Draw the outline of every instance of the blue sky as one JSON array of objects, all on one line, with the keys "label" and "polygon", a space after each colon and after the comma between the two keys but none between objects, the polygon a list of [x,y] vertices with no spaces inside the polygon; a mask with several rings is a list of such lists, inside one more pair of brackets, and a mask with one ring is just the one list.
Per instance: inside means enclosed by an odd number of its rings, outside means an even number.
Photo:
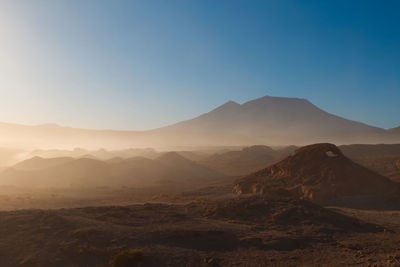
[{"label": "blue sky", "polygon": [[264,95],[306,98],[321,108],[334,114],[380,127],[388,128],[400,126],[400,1],[307,1],[159,0],[108,1],[94,0],[24,0],[0,0],[0,81],[1,105],[0,121],[30,124],[55,123],[78,127],[101,129],[107,128],[135,130],[155,128],[199,115],[231,100],[241,103]]}]

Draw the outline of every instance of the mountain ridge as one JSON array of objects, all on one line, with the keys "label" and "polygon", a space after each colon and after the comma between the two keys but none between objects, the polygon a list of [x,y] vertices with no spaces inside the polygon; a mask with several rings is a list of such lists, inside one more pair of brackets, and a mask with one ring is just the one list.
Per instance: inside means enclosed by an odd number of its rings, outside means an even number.
[{"label": "mountain ridge", "polygon": [[58,126],[31,126],[7,123],[0,123],[0,146],[7,147],[54,148],[54,147],[67,148],[75,147],[96,148],[102,147],[109,148],[144,147],[200,146],[239,145],[302,145],[313,143],[329,142],[339,144],[364,143],[395,143],[400,142],[400,127],[387,130],[337,116],[327,112],[312,104],[309,100],[302,98],[294,98],[265,96],[240,104],[231,100],[210,111],[191,119],[186,120],[164,127],[143,131],[129,131],[95,130]]},{"label": "mountain ridge", "polygon": [[359,122],[343,118],[329,113],[319,108],[306,99],[265,96],[240,104],[230,101],[206,113],[192,119],[183,121],[157,130],[157,131],[167,133],[172,131],[176,132],[181,131],[195,135],[202,133],[224,134],[229,138],[241,140],[241,142],[247,145],[262,144],[303,144],[321,142],[328,142],[351,143],[357,140],[354,136],[356,134],[367,142],[371,142],[384,140],[384,138],[379,138],[379,135],[386,135],[386,130]]}]

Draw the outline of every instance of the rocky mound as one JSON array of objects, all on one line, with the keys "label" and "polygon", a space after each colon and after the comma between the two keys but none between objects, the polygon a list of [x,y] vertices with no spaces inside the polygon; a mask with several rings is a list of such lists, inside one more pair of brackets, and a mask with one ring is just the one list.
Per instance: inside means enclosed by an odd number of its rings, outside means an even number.
[{"label": "rocky mound", "polygon": [[353,162],[342,154],[342,153],[335,145],[325,143],[310,145],[297,149],[294,153],[283,160],[262,170],[240,179],[235,185],[234,190],[238,193],[252,193],[263,194],[268,192],[272,188],[283,188],[297,195],[322,204],[326,204],[344,200],[350,198],[367,198],[374,200],[389,196],[397,197],[399,190],[399,185],[387,178],[365,168]]}]

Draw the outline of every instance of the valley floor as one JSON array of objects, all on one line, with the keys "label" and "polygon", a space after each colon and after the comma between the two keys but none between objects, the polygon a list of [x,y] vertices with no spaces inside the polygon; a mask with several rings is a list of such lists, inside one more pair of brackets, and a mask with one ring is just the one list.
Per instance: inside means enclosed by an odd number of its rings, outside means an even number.
[{"label": "valley floor", "polygon": [[[144,266],[348,266],[400,266],[400,211],[382,211],[360,210],[331,207],[327,210],[318,208],[311,205],[284,199],[270,199],[260,206],[258,202],[237,202],[237,206],[231,206],[230,192],[223,188],[214,189],[214,195],[220,189],[219,195],[224,195],[228,200],[221,205],[214,205],[210,198],[205,192],[213,192],[212,190],[201,190],[181,195],[180,202],[165,195],[160,195],[151,201],[163,201],[163,203],[150,203],[122,206],[87,207],[49,210],[21,210],[0,212],[0,266],[52,267],[57,266],[110,266],[117,253],[134,250],[142,256],[134,260]],[[368,224],[361,224],[344,216],[331,214],[331,210],[365,221]],[[254,213],[242,215],[242,208],[249,209],[255,208]],[[140,266],[138,265],[117,265],[121,266]]]}]

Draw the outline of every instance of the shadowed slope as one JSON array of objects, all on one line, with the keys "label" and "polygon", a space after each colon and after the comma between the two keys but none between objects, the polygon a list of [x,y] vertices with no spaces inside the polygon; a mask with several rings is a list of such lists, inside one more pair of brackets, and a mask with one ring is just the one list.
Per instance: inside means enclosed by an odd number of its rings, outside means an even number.
[{"label": "shadowed slope", "polygon": [[208,167],[219,171],[225,174],[234,176],[245,175],[260,169],[265,166],[276,162],[291,153],[291,149],[287,149],[275,150],[267,146],[250,146],[252,147],[247,147],[239,151],[231,151],[223,153],[218,153],[205,158],[198,162]]},{"label": "shadowed slope", "polygon": [[359,164],[377,172],[395,181],[400,182],[400,165],[396,164],[400,161],[400,144],[381,144],[375,145],[359,144],[354,145],[348,145],[340,146],[340,148],[347,157]]},{"label": "shadowed slope", "polygon": [[[200,179],[205,178],[209,179],[226,176],[216,171],[203,166],[180,155],[176,152],[167,152],[156,159],[155,162],[156,162],[164,166],[165,172],[169,172],[171,176],[175,173],[174,172],[180,173],[180,176],[187,174],[188,178],[189,177]],[[174,170],[172,172],[167,170]]]}]

